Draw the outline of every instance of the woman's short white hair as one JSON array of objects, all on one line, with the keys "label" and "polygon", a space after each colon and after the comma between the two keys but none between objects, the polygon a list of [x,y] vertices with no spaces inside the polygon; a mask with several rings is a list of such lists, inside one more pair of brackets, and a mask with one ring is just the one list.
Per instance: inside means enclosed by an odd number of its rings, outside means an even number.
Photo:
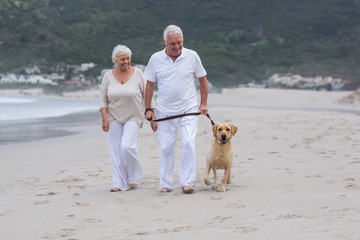
[{"label": "woman's short white hair", "polygon": [[180,34],[183,38],[183,34],[181,28],[175,25],[170,25],[166,27],[163,34],[163,39],[166,43],[167,39],[167,38],[169,35],[176,34]]},{"label": "woman's short white hair", "polygon": [[112,60],[115,64],[116,57],[120,55],[126,55],[131,57],[132,53],[130,49],[124,45],[118,45],[114,47],[112,54]]}]

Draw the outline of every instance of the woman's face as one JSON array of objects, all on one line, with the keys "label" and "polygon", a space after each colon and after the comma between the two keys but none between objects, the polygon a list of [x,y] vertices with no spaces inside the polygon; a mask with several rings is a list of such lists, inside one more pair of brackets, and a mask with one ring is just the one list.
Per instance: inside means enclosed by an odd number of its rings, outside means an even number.
[{"label": "woman's face", "polygon": [[176,33],[174,34],[168,35],[167,39],[165,43],[166,49],[166,54],[171,57],[173,58],[177,58],[181,54],[183,46],[183,38],[181,35],[181,34]]},{"label": "woman's face", "polygon": [[123,71],[127,70],[130,66],[131,61],[131,57],[128,55],[118,55],[115,60],[115,62],[118,67],[121,71]]}]

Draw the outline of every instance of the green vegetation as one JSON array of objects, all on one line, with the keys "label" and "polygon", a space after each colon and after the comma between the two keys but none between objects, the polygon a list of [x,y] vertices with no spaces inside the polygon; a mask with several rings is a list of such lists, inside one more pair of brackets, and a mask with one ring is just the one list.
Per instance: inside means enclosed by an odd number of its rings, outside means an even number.
[{"label": "green vegetation", "polygon": [[261,81],[276,73],[291,73],[306,76],[331,76],[359,82],[360,44],[360,0],[354,0],[254,0],[250,1],[246,0],[180,0],[176,1],[162,0],[31,0],[0,0],[0,72],[18,72],[26,66],[36,64],[42,66],[54,66],[58,64],[78,64],[86,62],[93,62],[97,64],[98,69],[112,67],[111,52],[115,45],[121,43],[130,47],[133,52],[133,63],[146,65],[152,53],[163,48],[162,41],[162,30],[169,24],[178,24],[184,32],[185,46],[198,52],[208,73],[209,80],[216,86],[233,86],[254,81]]}]

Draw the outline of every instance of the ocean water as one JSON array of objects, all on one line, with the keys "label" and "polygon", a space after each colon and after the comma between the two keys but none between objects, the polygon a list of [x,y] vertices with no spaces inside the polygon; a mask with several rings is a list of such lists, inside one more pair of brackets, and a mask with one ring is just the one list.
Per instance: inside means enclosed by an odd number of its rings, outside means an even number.
[{"label": "ocean water", "polygon": [[75,113],[86,111],[97,111],[98,107],[98,103],[95,101],[90,101],[72,100],[62,99],[24,98],[0,97],[0,121],[22,120],[27,119],[34,119],[54,117],[62,116]]},{"label": "ocean water", "polygon": [[0,145],[19,143],[64,136],[78,133],[77,126],[81,126],[91,124],[98,124],[101,128],[101,119],[98,110],[98,103],[95,101],[69,100],[64,99],[20,98],[0,97]]}]

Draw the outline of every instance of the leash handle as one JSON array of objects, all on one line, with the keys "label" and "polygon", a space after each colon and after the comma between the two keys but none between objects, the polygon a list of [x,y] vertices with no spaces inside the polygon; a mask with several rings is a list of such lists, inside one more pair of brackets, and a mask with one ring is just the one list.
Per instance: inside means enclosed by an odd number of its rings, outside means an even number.
[{"label": "leash handle", "polygon": [[[154,120],[148,119],[146,120],[150,121],[159,122],[173,119],[178,118],[185,117],[183,116],[199,115],[202,113],[200,112],[195,112],[191,113],[188,113],[175,115],[163,118],[157,119],[152,119]],[[215,124],[213,120],[211,118],[209,114],[206,114],[206,118],[207,116],[210,120],[213,127]]]}]

